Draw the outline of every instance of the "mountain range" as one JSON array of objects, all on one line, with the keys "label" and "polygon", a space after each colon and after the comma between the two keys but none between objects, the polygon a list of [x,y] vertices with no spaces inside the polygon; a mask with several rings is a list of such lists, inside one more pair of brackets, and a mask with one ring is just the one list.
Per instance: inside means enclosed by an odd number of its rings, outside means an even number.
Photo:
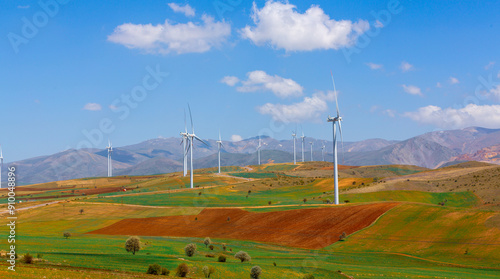
[{"label": "mountain range", "polygon": [[[346,142],[339,145],[340,150],[339,159],[341,164],[362,166],[367,165],[398,164],[414,165],[429,168],[437,168],[441,166],[471,160],[500,164],[500,129],[489,129],[477,127],[464,128],[466,129],[430,132],[402,141],[394,141],[382,139],[370,139],[357,142]],[[54,154],[8,163],[17,167],[18,184],[29,184],[88,177],[105,176],[107,172],[107,149],[71,149]],[[114,175],[145,175],[181,171],[183,152],[180,137],[151,139],[137,144],[115,148],[112,155]],[[256,148],[258,144],[258,136],[235,142],[223,141],[224,149],[221,158],[221,165],[241,166],[257,164]],[[293,140],[277,140],[263,135],[261,157],[263,163],[272,163],[293,162]],[[206,146],[198,142],[194,146],[194,168],[217,167],[217,141],[209,139]],[[311,160],[311,142],[313,147],[313,160],[322,160],[321,146],[325,145],[325,161],[332,161],[332,142],[307,137],[304,142],[304,156],[306,161]],[[297,138],[296,142],[297,154],[297,161],[301,161],[302,156],[301,139]],[[7,168],[2,168],[5,176]]]}]

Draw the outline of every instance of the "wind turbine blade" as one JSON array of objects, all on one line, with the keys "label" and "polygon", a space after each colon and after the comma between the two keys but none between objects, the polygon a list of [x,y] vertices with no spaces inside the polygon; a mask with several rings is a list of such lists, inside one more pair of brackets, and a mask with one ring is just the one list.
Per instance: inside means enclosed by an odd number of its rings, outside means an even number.
[{"label": "wind turbine blade", "polygon": [[344,164],[345,163],[344,160],[344,145],[342,132],[341,121],[338,121],[340,135],[341,139],[342,147],[342,161],[343,159],[342,163]]},{"label": "wind turbine blade", "polygon": [[185,133],[187,133],[187,125],[186,116],[186,112],[184,108],[184,119],[185,129]]},{"label": "wind turbine blade", "polygon": [[192,130],[193,135],[194,133],[194,126],[193,122],[192,115],[189,103],[188,102],[188,106],[190,117],[191,124]]},{"label": "wind turbine blade", "polygon": [[200,138],[198,136],[194,135],[194,138],[201,142],[208,147],[208,144]]},{"label": "wind turbine blade", "polygon": [[335,99],[337,112],[337,116],[340,116],[339,108],[338,104],[337,93],[334,80],[333,73],[331,72],[332,83],[334,88]]},{"label": "wind turbine blade", "polygon": [[221,141],[221,137],[220,128],[219,131],[219,141]]}]

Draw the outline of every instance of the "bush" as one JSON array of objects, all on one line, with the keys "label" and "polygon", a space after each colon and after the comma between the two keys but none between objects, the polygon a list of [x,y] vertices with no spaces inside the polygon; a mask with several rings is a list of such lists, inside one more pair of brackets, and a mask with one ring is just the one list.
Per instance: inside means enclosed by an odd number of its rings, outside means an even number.
[{"label": "bush", "polygon": [[251,261],[251,258],[249,254],[243,251],[239,251],[239,252],[235,254],[235,258],[239,259],[242,262]]},{"label": "bush", "polygon": [[186,263],[182,263],[180,264],[179,264],[176,270],[176,276],[181,277],[186,277],[189,272],[189,268]]},{"label": "bush", "polygon": [[262,270],[259,266],[255,266],[253,267],[252,268],[250,274],[250,278],[255,279],[259,279],[262,272]]},{"label": "bush", "polygon": [[304,198],[303,201],[305,204],[307,202],[307,198]]},{"label": "bush", "polygon": [[208,253],[210,254],[206,254],[205,257],[213,258],[216,256],[214,254]]},{"label": "bush", "polygon": [[161,275],[163,275],[168,276],[170,273],[170,271],[166,268],[163,267],[161,270]]},{"label": "bush", "polygon": [[339,237],[339,241],[344,241],[347,236],[345,232],[343,232]]},{"label": "bush", "polygon": [[162,269],[160,265],[156,264],[151,264],[151,266],[150,264],[146,273],[148,274],[159,275],[162,273]]},{"label": "bush", "polygon": [[214,245],[210,244],[209,247],[210,250],[214,250]]},{"label": "bush", "polygon": [[26,254],[25,254],[23,258],[23,262],[27,264],[32,264],[33,262],[33,256],[28,253]]},{"label": "bush", "polygon": [[222,248],[225,252],[227,248],[227,247],[225,243],[222,244]]},{"label": "bush", "polygon": [[315,277],[311,274],[307,274],[303,276],[302,279],[314,279]]},{"label": "bush", "polygon": [[206,247],[212,243],[210,238],[208,237],[207,236],[204,240],[204,245],[205,243]]},{"label": "bush", "polygon": [[63,238],[64,236],[67,240],[70,236],[71,238],[71,233],[69,232],[64,232],[63,234]]},{"label": "bush", "polygon": [[141,245],[139,237],[135,236],[132,236],[128,238],[125,245],[125,248],[127,252],[132,252],[134,256],[136,252],[140,251],[141,247]]},{"label": "bush", "polygon": [[226,262],[226,257],[224,255],[220,255],[218,258],[218,262]]},{"label": "bush", "polygon": [[186,245],[184,249],[185,250],[185,254],[189,257],[192,257],[195,253],[197,249],[197,248],[196,244],[191,243],[191,244]]},{"label": "bush", "polygon": [[215,272],[215,268],[211,266],[204,266],[202,269],[203,272],[205,276],[205,278],[210,278],[210,275],[214,273]]}]

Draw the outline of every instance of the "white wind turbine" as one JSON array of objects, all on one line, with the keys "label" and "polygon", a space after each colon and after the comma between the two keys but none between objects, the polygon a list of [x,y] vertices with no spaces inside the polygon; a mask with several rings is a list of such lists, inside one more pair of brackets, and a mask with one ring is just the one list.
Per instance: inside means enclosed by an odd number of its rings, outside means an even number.
[{"label": "white wind turbine", "polygon": [[259,135],[259,143],[257,147],[258,159],[258,165],[262,164],[261,163],[260,156],[260,150],[262,146],[261,143],[261,139]]},{"label": "white wind turbine", "polygon": [[292,131],[293,145],[293,150],[294,166],[296,163],[296,132],[294,131]]},{"label": "white wind turbine", "polygon": [[184,132],[180,132],[181,137],[182,137],[183,151],[183,176],[185,177],[187,174],[187,151],[186,153],[188,142],[188,136],[186,120],[186,114],[184,109],[184,114],[185,130]]},{"label": "white wind turbine", "polygon": [[4,159],[3,156],[3,152],[0,144],[0,189],[2,186],[2,175],[3,159]]},{"label": "white wind turbine", "polygon": [[313,143],[311,140],[310,144],[311,148],[310,153],[311,151],[311,163],[313,160]]},{"label": "white wind turbine", "polygon": [[335,204],[339,205],[339,199],[338,178],[338,173],[337,140],[336,123],[340,133],[342,144],[343,146],[343,141],[341,125],[342,118],[340,114],[337,97],[337,93],[334,82],[333,73],[331,73],[334,90],[336,105],[337,116],[335,117],[328,116],[327,122],[332,122],[333,132],[333,152],[334,160],[333,158],[334,168],[334,194]]},{"label": "white wind turbine", "polygon": [[221,148],[223,148],[223,144],[221,138],[220,129],[219,132],[219,140],[215,142],[218,144],[218,173],[221,173]]},{"label": "white wind turbine", "polygon": [[108,138],[108,146],[106,148],[108,152],[108,177],[112,177],[112,161],[111,154],[113,151],[111,143]]},{"label": "white wind turbine", "polygon": [[321,148],[322,150],[322,161],[326,161],[325,160],[324,152],[326,147],[324,143],[324,141]]},{"label": "white wind turbine", "polygon": [[306,136],[305,138],[303,131],[302,134],[301,138],[302,146],[302,162],[304,162],[304,157],[305,159],[304,154],[304,144],[305,140]]},{"label": "white wind turbine", "polygon": [[[208,146],[209,145],[205,142],[195,134],[194,129],[193,121],[191,112],[189,104],[188,103],[188,107],[190,116],[192,131],[192,133],[187,135],[189,142],[188,149],[190,149],[190,188],[194,188],[193,181],[193,145],[194,139],[198,140],[199,141]],[[188,150],[186,150],[186,154]]]}]

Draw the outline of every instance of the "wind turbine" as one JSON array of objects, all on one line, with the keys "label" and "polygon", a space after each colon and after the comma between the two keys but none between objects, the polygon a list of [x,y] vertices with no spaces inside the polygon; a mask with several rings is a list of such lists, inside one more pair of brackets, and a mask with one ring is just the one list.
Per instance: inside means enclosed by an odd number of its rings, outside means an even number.
[{"label": "wind turbine", "polygon": [[257,147],[258,159],[258,165],[262,164],[261,163],[260,156],[260,150],[262,146],[261,143],[261,139],[259,135],[259,143]]},{"label": "wind turbine", "polygon": [[296,164],[296,132],[294,131],[292,131],[293,145],[294,165]]},{"label": "wind turbine", "polygon": [[311,140],[310,144],[311,148],[310,152],[311,150],[311,163],[313,160],[313,143]]},{"label": "wind turbine", "polygon": [[334,82],[333,73],[331,73],[334,90],[337,116],[335,117],[328,116],[327,122],[332,122],[333,132],[333,153],[334,157],[333,161],[334,165],[334,194],[335,204],[339,205],[339,198],[338,179],[337,144],[337,127],[336,125],[337,123],[340,134],[342,143],[343,146],[343,141],[341,125],[342,118],[340,114],[337,97],[337,93]]},{"label": "wind turbine", "polygon": [[218,144],[218,173],[221,173],[221,160],[220,162],[221,154],[221,148],[223,148],[223,144],[221,138],[220,129],[219,131],[219,139],[216,143]]},{"label": "wind turbine", "polygon": [[184,132],[180,132],[181,137],[182,137],[183,151],[183,176],[185,177],[187,174],[187,152],[188,136],[186,120],[186,114],[184,109],[184,114],[185,130]]},{"label": "wind turbine", "polygon": [[325,161],[324,152],[324,151],[326,147],[323,141],[323,144],[321,148],[322,150],[322,161]]},{"label": "wind turbine", "polygon": [[0,144],[0,189],[2,186],[2,175],[3,159],[3,152]]},{"label": "wind turbine", "polygon": [[[195,134],[194,129],[193,121],[191,112],[189,104],[188,103],[188,107],[190,116],[192,131],[192,132],[190,135],[188,132],[187,136],[189,140],[189,144],[188,147],[190,150],[190,187],[193,188],[194,188],[193,183],[193,142],[195,138],[197,140],[208,146],[209,145],[205,142]],[[188,151],[187,149],[186,152]]]},{"label": "wind turbine", "polygon": [[304,147],[305,137],[303,131],[302,134],[301,138],[302,146],[302,162],[304,162],[304,157],[305,159],[304,154]]},{"label": "wind turbine", "polygon": [[112,161],[111,154],[113,151],[111,143],[108,138],[108,146],[106,148],[108,152],[108,177],[112,177]]}]

